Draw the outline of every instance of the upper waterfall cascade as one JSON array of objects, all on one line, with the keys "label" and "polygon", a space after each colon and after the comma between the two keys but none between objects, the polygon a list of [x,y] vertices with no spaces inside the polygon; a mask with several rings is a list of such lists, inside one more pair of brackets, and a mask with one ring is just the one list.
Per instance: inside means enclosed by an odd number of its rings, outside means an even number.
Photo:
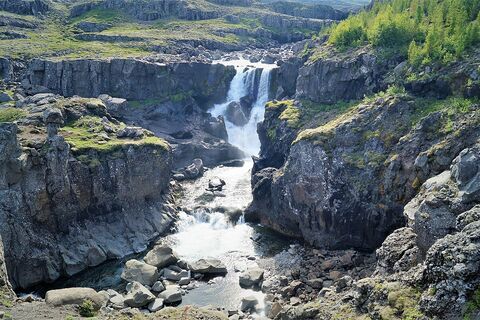
[{"label": "upper waterfall cascade", "polygon": [[[221,63],[235,66],[236,74],[231,82],[226,101],[224,103],[215,105],[210,111],[213,116],[226,116],[227,108],[232,102],[240,102],[243,97],[254,98],[248,121],[244,126],[238,126],[225,119],[229,142],[237,147],[249,155],[258,155],[260,148],[260,141],[257,132],[257,124],[264,120],[265,104],[269,99],[269,95],[271,79],[271,71],[277,66],[272,64],[251,63],[245,60],[235,60]],[[258,81],[255,80],[258,69],[262,70]]]}]

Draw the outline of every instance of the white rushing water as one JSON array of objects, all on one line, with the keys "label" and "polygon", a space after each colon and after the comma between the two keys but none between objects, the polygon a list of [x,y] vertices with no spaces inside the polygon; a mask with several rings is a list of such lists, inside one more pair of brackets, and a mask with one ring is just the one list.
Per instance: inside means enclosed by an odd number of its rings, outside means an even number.
[{"label": "white rushing water", "polygon": [[[196,288],[186,292],[181,304],[203,306],[212,305],[230,310],[239,308],[242,297],[254,296],[259,300],[254,318],[265,315],[265,296],[258,288],[242,289],[239,284],[239,274],[250,266],[256,265],[260,258],[274,255],[288,246],[288,241],[260,226],[244,223],[243,212],[252,200],[251,185],[251,176],[252,160],[247,158],[242,166],[238,167],[217,166],[205,172],[203,177],[193,181],[182,182],[183,194],[177,202],[181,209],[176,226],[176,232],[162,239],[173,248],[182,259],[188,262],[192,262],[202,258],[218,258],[226,265],[228,273],[223,277],[194,282]],[[259,64],[242,61],[221,62],[235,67],[237,72],[231,83],[225,103],[216,105],[210,110],[214,116],[225,115],[228,104],[232,102],[239,102],[242,97],[249,96],[253,102],[248,121],[244,126],[238,126],[226,121],[226,126],[229,137],[229,142],[238,147],[249,155],[257,155],[260,149],[260,144],[257,133],[257,124],[264,119],[264,106],[269,97],[270,75],[275,65]],[[113,288],[122,291],[125,287],[120,278],[124,265],[124,261],[113,261],[71,278],[71,282],[63,282],[60,287],[77,286],[93,287],[98,290]],[[226,181],[223,191],[213,194],[205,190],[209,180],[218,177]],[[142,259],[141,255],[135,258]]]},{"label": "white rushing water", "polygon": [[[254,63],[244,60],[235,60],[221,63],[234,66],[236,70],[236,74],[231,82],[226,102],[214,106],[209,112],[214,116],[225,116],[229,104],[233,102],[240,102],[241,98],[248,96],[254,101],[248,121],[244,126],[238,126],[225,119],[226,127],[230,143],[238,147],[249,155],[258,155],[260,148],[260,143],[257,132],[257,124],[264,120],[265,105],[269,98],[271,71],[277,66],[272,64]],[[256,70],[262,70],[258,84],[258,88],[255,85]]]},{"label": "white rushing water", "polygon": [[[219,277],[208,283],[199,283],[199,287],[189,292],[184,298],[182,304],[209,305],[209,304],[232,309],[238,308],[242,297],[253,295],[258,298],[257,315],[264,315],[264,294],[258,290],[240,288],[239,282],[239,270],[243,270],[248,266],[257,265],[251,258],[262,256],[266,249],[268,240],[259,244],[253,240],[261,236],[268,238],[243,220],[243,212],[252,200],[251,187],[251,176],[252,160],[247,159],[242,167],[216,167],[209,170],[198,180],[183,183],[184,193],[179,205],[186,210],[180,213],[181,217],[177,224],[177,232],[168,239],[179,256],[188,262],[207,257],[219,259],[227,266],[228,272],[225,277]],[[245,60],[221,62],[235,67],[236,74],[231,83],[226,101],[213,107],[210,111],[213,116],[225,115],[230,102],[239,102],[246,95],[253,102],[247,124],[238,126],[226,120],[226,126],[230,143],[236,146],[249,155],[258,155],[261,147],[257,132],[257,124],[264,119],[265,104],[269,98],[270,80],[271,70],[276,66],[261,63],[253,64]],[[223,178],[227,183],[223,191],[214,196],[205,190],[209,180],[215,177]],[[260,79],[255,79],[260,72]]]}]

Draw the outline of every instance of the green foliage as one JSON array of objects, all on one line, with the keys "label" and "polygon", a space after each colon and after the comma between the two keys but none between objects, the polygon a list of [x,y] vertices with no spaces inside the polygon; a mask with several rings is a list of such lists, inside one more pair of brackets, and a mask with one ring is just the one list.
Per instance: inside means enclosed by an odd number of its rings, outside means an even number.
[{"label": "green foliage", "polygon": [[367,35],[365,26],[366,22],[363,19],[366,15],[365,11],[357,16],[352,17],[339,23],[336,28],[333,28],[329,40],[329,42],[335,45],[340,48],[355,47],[364,44],[367,39]]},{"label": "green foliage", "polygon": [[465,311],[463,317],[464,320],[473,320],[473,318],[472,318],[474,314],[479,312],[480,310],[480,288],[476,290],[475,290],[466,305]]},{"label": "green foliage", "polygon": [[15,108],[9,108],[11,107],[8,108],[0,109],[0,123],[7,122],[13,122],[21,119],[25,117],[27,113],[23,110]]},{"label": "green foliage", "polygon": [[94,305],[94,303],[90,300],[87,299],[86,301],[85,299],[81,305],[79,305],[79,314],[83,317],[93,317],[96,315],[96,311]]},{"label": "green foliage", "polygon": [[395,48],[398,52],[408,55],[409,62],[416,66],[435,62],[446,63],[454,60],[459,57],[469,48],[480,41],[480,0],[393,0],[386,2],[376,2],[373,8],[368,11],[363,11],[339,23],[331,32],[329,42],[340,48],[355,47],[367,42],[378,48]]}]

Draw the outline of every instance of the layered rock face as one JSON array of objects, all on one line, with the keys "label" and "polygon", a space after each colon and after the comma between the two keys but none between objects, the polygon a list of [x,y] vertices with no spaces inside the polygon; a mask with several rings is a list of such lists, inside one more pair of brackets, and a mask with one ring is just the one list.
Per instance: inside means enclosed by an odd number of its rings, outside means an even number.
[{"label": "layered rock face", "polygon": [[345,19],[348,15],[347,13],[333,8],[329,6],[320,4],[316,5],[306,5],[299,3],[283,1],[277,1],[267,5],[275,12],[289,15],[307,18],[321,19],[340,20]]},{"label": "layered rock face", "polygon": [[175,17],[188,20],[201,20],[218,18],[219,13],[212,10],[203,10],[193,5],[189,5],[188,1],[180,0],[165,0],[143,1],[117,0],[105,0],[98,2],[88,2],[79,4],[74,6],[71,11],[71,17],[77,17],[90,10],[99,8],[103,9],[120,10],[137,19],[145,21],[150,21],[170,17]]},{"label": "layered rock face", "polygon": [[184,94],[189,93],[200,102],[206,102],[217,101],[225,97],[229,84],[235,73],[233,69],[220,64],[196,63],[178,63],[166,65],[131,59],[111,59],[109,60],[67,60],[58,62],[39,60],[33,60],[28,69],[25,82],[33,86],[43,86],[66,97],[76,95],[84,97],[96,97],[101,94],[108,94],[115,97],[120,97],[132,100],[156,99],[167,98],[177,94]]},{"label": "layered rock face", "polygon": [[0,3],[0,10],[23,15],[34,15],[43,14],[49,11],[51,5],[47,1],[43,0],[2,0]]},{"label": "layered rock face", "polygon": [[386,88],[384,81],[386,74],[397,65],[399,61],[385,61],[376,57],[376,55],[366,50],[362,50],[345,56],[340,55],[331,57],[327,53],[327,57],[307,62],[299,71],[296,90],[298,98],[305,99],[321,103],[334,103],[340,100],[344,101],[361,99],[365,96]]},{"label": "layered rock face", "polygon": [[[117,258],[144,250],[150,241],[168,230],[173,220],[173,209],[166,204],[169,179],[172,162],[170,153],[164,146],[147,143],[127,143],[111,151],[93,150],[83,156],[78,155],[77,147],[74,151],[56,131],[62,119],[62,113],[51,111],[47,115],[49,138],[43,142],[33,139],[40,129],[32,129],[28,124],[38,123],[34,114],[19,128],[14,124],[8,123],[0,124],[0,217],[0,230],[5,248],[5,259],[12,285],[16,288],[24,288],[43,282],[51,282],[62,276],[73,275],[88,267],[97,265],[108,259]],[[48,105],[41,107],[33,107],[32,112],[45,109]],[[79,108],[69,114],[79,118]],[[22,137],[22,148],[16,137]]]},{"label": "layered rock face", "polygon": [[405,97],[376,98],[373,102],[362,104],[320,127],[302,132],[291,147],[284,166],[279,169],[267,168],[258,171],[253,178],[254,201],[251,207],[253,216],[257,215],[260,221],[286,234],[302,237],[313,245],[334,248],[345,248],[352,247],[369,250],[377,248],[391,231],[405,222],[402,212],[405,204],[414,197],[421,183],[430,177],[447,169],[451,161],[462,149],[475,141],[479,133],[475,128],[479,116],[475,107],[471,115],[460,114],[453,120],[457,125],[453,131],[443,131],[448,115],[439,112],[431,114],[412,127],[403,125],[413,122],[421,107]]}]

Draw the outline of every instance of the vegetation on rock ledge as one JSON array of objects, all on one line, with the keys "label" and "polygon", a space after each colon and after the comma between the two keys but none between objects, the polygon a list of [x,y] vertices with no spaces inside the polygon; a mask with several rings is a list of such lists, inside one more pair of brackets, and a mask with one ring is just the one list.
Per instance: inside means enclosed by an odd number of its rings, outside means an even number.
[{"label": "vegetation on rock ledge", "polygon": [[378,48],[393,49],[408,54],[409,61],[414,65],[427,64],[434,62],[450,62],[461,56],[465,51],[480,40],[480,0],[444,0],[440,1],[426,0],[394,0],[387,2],[376,2],[371,10],[362,12],[343,21],[331,30],[330,43],[340,48],[359,46],[368,43]]}]

